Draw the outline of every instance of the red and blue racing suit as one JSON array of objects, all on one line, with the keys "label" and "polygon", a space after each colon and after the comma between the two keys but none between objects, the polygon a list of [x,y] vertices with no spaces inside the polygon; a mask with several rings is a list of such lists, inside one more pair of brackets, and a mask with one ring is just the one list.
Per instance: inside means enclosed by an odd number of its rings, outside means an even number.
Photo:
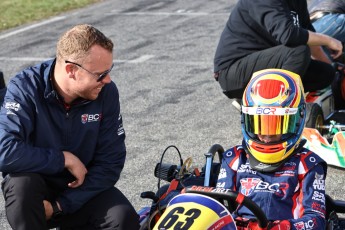
[{"label": "red and blue racing suit", "polygon": [[[325,196],[325,181],[327,165],[320,157],[310,150],[303,148],[297,153],[290,157],[277,171],[270,173],[265,173],[256,171],[250,167],[248,156],[242,146],[240,145],[232,148],[223,153],[223,157],[220,172],[218,176],[217,187],[230,189],[240,192],[254,201],[264,211],[269,221],[280,220],[288,220],[291,224],[292,229],[304,230],[319,229],[326,229],[326,224],[325,215],[326,211]],[[241,207],[238,211],[239,216],[247,218],[254,218],[253,214],[245,207]]]}]

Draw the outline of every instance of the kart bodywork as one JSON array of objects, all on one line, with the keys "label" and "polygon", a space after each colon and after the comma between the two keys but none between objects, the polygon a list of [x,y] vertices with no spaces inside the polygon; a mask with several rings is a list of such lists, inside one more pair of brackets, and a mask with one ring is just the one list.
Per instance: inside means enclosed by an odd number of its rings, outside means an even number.
[{"label": "kart bodywork", "polygon": [[318,130],[322,136],[329,140],[332,140],[334,134],[340,131],[345,131],[345,110],[335,110],[334,99],[332,93],[331,87],[314,92],[307,93],[306,98],[306,107],[307,111],[306,128],[314,128]]},{"label": "kart bodywork", "polygon": [[[335,104],[332,92],[331,86],[327,87],[327,88],[313,92],[308,92],[306,95],[306,111],[307,109],[306,127],[303,132],[302,137],[308,141],[305,146],[319,155],[330,165],[342,168],[345,168],[345,110],[335,110]],[[337,76],[339,84],[343,81],[344,75],[344,70],[340,71],[337,71]]]},{"label": "kart bodywork", "polygon": [[345,168],[345,131],[340,131],[334,134],[331,140],[329,140],[325,137],[321,135],[319,131],[316,129],[309,128],[305,128],[303,132],[303,136],[307,141],[305,147],[316,153],[328,163],[326,164],[338,167]]},{"label": "kart bodywork", "polygon": [[[191,172],[186,170],[185,163],[181,164],[180,169],[176,164],[170,167],[165,165],[164,170],[157,170],[157,165],[155,171],[155,176],[160,179],[163,179],[171,183],[158,189],[156,193],[151,192],[149,197],[147,192],[142,193],[142,198],[151,198],[153,201],[151,207],[146,207],[139,211],[141,215],[141,230],[161,229],[247,229],[245,224],[235,218],[236,228],[231,228],[221,221],[224,216],[218,216],[218,221],[212,219],[213,223],[205,223],[194,228],[192,224],[186,228],[189,218],[186,214],[188,210],[193,209],[194,201],[188,200],[190,196],[182,197],[187,194],[178,195],[183,191],[188,190],[194,183],[198,186],[207,186],[204,188],[215,186],[215,181],[219,172],[220,163],[214,163],[213,160],[216,153],[218,153],[218,158],[221,162],[221,154],[224,150],[220,145],[216,144],[211,147],[207,154],[205,154],[206,160],[205,165],[200,172]],[[307,111],[306,126],[301,137],[306,140],[305,146],[317,154],[326,161],[328,165],[345,168],[345,110],[335,110],[334,101],[331,86],[323,90],[312,92],[306,94],[306,107]],[[345,229],[345,219],[343,218],[345,211],[345,201],[333,199],[326,193],[326,217],[328,230],[336,230]],[[229,201],[221,203],[232,213],[243,203],[235,205],[233,201]],[[179,197],[178,209],[174,200],[175,195]],[[218,197],[213,197],[214,194],[205,194],[218,201]],[[196,208],[200,211],[208,208]],[[171,172],[169,176],[167,172]],[[156,173],[160,171],[163,173]]]}]

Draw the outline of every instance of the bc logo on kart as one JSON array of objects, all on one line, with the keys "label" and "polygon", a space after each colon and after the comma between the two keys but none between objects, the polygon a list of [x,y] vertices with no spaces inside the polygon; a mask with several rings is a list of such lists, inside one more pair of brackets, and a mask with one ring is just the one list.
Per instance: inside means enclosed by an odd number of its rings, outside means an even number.
[{"label": "bc logo on kart", "polygon": [[172,199],[169,203],[165,211],[162,216],[159,220],[154,227],[154,230],[168,229],[191,230],[201,230],[199,229],[215,230],[219,229],[226,230],[236,230],[236,226],[232,217],[230,213],[222,204],[215,200],[209,197],[203,195],[197,194],[180,194]]}]

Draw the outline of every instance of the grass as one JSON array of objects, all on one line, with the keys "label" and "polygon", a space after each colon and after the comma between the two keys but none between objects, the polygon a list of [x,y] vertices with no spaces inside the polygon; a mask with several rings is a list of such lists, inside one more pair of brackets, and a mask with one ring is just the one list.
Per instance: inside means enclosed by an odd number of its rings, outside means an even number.
[{"label": "grass", "polygon": [[0,0],[0,31],[1,31],[28,23],[47,18],[51,17],[70,10],[80,8],[89,4],[101,1],[102,0]]}]

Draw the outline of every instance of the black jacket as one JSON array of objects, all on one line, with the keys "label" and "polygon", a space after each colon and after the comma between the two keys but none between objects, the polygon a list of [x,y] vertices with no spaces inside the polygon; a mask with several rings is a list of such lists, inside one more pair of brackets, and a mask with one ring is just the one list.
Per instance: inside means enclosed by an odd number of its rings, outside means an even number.
[{"label": "black jacket", "polygon": [[[73,213],[89,200],[101,192],[114,186],[119,178],[124,165],[126,154],[125,137],[120,110],[119,96],[117,86],[112,82],[104,86],[97,99],[93,101],[82,100],[67,111],[57,98],[57,94],[51,83],[51,73],[54,68],[54,59],[26,69],[11,79],[8,85],[4,101],[0,114],[0,169],[4,175],[10,173],[29,172],[41,174],[51,186],[62,193],[57,199],[62,207],[64,213]],[[83,184],[77,188],[68,188],[67,184],[75,179],[64,167],[64,157],[62,151],[71,151],[84,163],[88,171]]]},{"label": "black jacket", "polygon": [[239,0],[232,11],[224,29],[221,35],[219,43],[215,54],[214,63],[214,73],[229,66],[237,60],[254,52],[280,45],[292,46],[305,45],[309,39],[308,30],[315,31],[310,22],[306,0]]}]

